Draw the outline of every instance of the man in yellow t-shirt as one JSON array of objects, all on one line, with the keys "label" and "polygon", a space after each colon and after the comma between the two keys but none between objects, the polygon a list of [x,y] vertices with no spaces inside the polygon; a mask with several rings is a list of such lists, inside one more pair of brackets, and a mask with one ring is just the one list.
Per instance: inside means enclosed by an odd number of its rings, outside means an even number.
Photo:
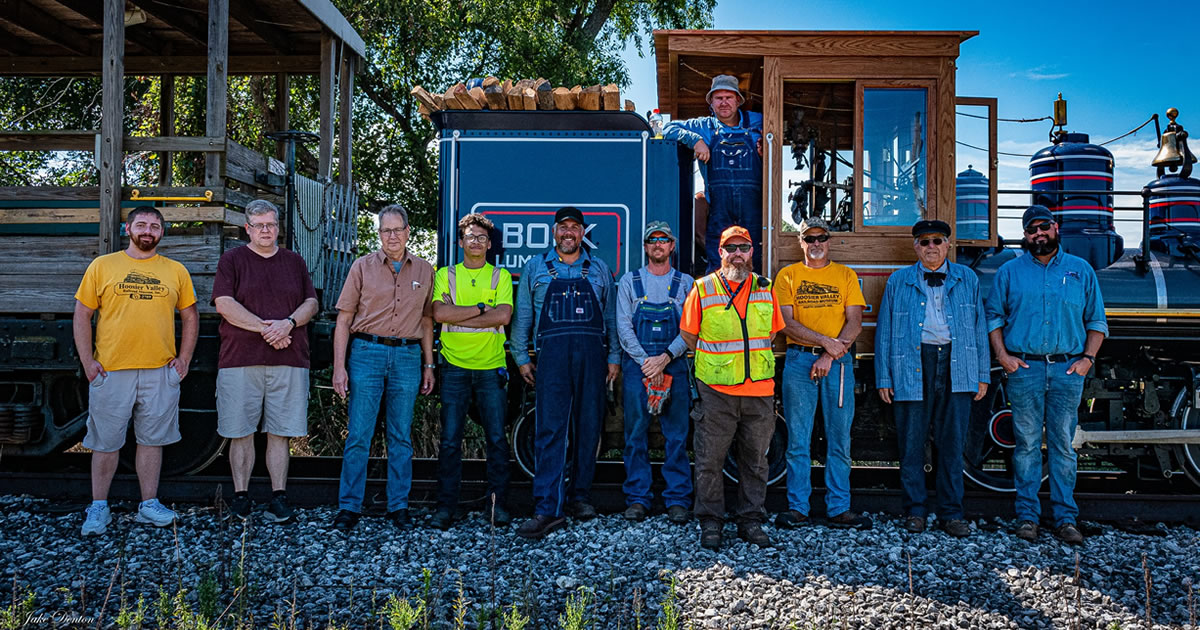
[{"label": "man in yellow t-shirt", "polygon": [[[98,257],[88,266],[77,292],[73,323],[74,341],[89,383],[89,414],[83,446],[92,450],[91,474],[93,503],[87,508],[82,535],[102,535],[112,518],[106,500],[131,418],[138,446],[135,460],[142,500],[135,519],[163,527],[177,520],[177,514],[156,499],[163,446],[181,440],[178,420],[180,383],[186,375],[199,333],[195,293],[190,277],[184,265],[157,254],[156,249],[166,227],[160,212],[152,207],[141,206],[131,211],[125,224],[130,242],[125,250]],[[179,310],[183,334],[177,355],[175,348],[175,310]],[[91,320],[96,315],[94,349]]]},{"label": "man in yellow t-shirt", "polygon": [[458,222],[459,244],[465,254],[463,263],[439,269],[435,275],[432,297],[434,319],[441,324],[441,436],[438,471],[439,484],[438,505],[430,524],[440,529],[448,529],[456,518],[461,478],[461,450],[466,413],[474,396],[486,440],[489,499],[485,505],[486,517],[498,525],[507,525],[511,519],[504,505],[509,469],[508,445],[505,433],[507,379],[504,329],[512,315],[512,279],[508,270],[495,268],[485,261],[494,224],[480,213],[470,213]]},{"label": "man in yellow t-shirt", "polygon": [[827,448],[825,472],[826,493],[825,502],[829,526],[865,529],[871,528],[870,518],[850,511],[850,431],[854,413],[854,378],[851,345],[861,330],[861,320],[865,303],[856,272],[829,259],[829,225],[819,217],[811,217],[799,226],[805,259],[782,269],[775,280],[775,291],[786,325],[787,351],[782,383],[782,396],[788,429],[787,478],[789,509],[776,517],[776,527],[793,528],[809,523],[811,440],[816,404],[820,401],[824,417]]}]

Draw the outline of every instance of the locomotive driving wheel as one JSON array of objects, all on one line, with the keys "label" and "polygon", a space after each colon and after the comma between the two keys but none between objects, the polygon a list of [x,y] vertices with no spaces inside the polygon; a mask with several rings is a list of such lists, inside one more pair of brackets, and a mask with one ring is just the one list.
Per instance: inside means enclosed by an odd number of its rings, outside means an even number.
[{"label": "locomotive driving wheel", "polygon": [[[786,454],[788,443],[788,431],[784,417],[776,409],[775,418],[775,428],[765,453],[768,467],[767,476],[767,486],[774,485],[786,476],[787,468]],[[735,441],[724,460],[723,472],[726,477],[735,483],[739,483],[739,475],[738,466],[734,456],[737,446]]]},{"label": "locomotive driving wheel", "polygon": [[[530,396],[526,404],[522,405],[522,411],[513,423],[510,438],[510,447],[517,464],[521,471],[530,479],[534,477],[536,466],[535,448],[536,414],[532,396]],[[569,483],[570,479],[569,473],[573,462],[570,452],[569,442],[570,438],[568,433],[568,451],[565,466],[566,475],[563,483]],[[598,441],[595,457],[599,457],[601,445]]]},{"label": "locomotive driving wheel", "polygon": [[[1015,442],[1012,413],[1006,391],[1006,377],[1001,368],[993,368],[991,385],[984,400],[973,403],[971,415],[964,440],[964,475],[976,485],[996,492],[1015,493],[1013,457]],[[1044,448],[1042,453],[1043,469],[1042,482],[1048,478],[1048,463]]]},{"label": "locomotive driving wheel", "polygon": [[[1192,429],[1200,429],[1200,410],[1196,409],[1195,399],[1196,385],[1190,387],[1182,387],[1171,406],[1171,417],[1176,428],[1185,430]],[[1174,447],[1176,455],[1190,481],[1200,487],[1200,444],[1179,444]]]}]

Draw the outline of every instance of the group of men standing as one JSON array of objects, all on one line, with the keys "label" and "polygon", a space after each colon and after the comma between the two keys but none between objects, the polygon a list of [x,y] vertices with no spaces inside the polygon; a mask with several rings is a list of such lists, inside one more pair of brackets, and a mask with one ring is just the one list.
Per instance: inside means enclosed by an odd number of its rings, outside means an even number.
[{"label": "group of men standing", "polygon": [[[780,383],[787,431],[787,509],[775,517],[776,528],[797,528],[811,521],[811,439],[818,406],[825,424],[825,521],[833,527],[870,528],[871,519],[850,509],[850,438],[854,412],[853,345],[862,329],[865,303],[856,272],[830,259],[831,228],[817,216],[799,226],[804,259],[781,270],[773,282],[761,275],[759,189],[761,117],[739,109],[744,100],[733,77],[717,77],[708,95],[715,116],[669,125],[667,133],[693,148],[704,164],[709,197],[709,273],[696,280],[671,266],[677,238],[668,223],[651,222],[642,234],[646,265],[615,280],[606,263],[583,248],[586,220],[578,208],[562,207],[553,218],[554,248],[525,265],[514,297],[511,274],[486,262],[494,226],[485,216],[470,213],[457,223],[463,262],[437,270],[407,248],[411,228],[405,208],[394,204],[379,211],[380,249],[354,261],[337,302],[332,385],[348,402],[348,425],[334,528],[351,531],[363,511],[369,449],[383,403],[387,452],[387,518],[398,527],[409,526],[408,496],[412,481],[412,424],[416,396],[433,392],[436,369],[442,376],[438,498],[431,526],[448,529],[459,515],[463,430],[472,402],[486,438],[489,518],[499,526],[509,523],[505,326],[512,322],[511,351],[520,376],[536,393],[534,515],[515,530],[522,537],[538,539],[568,523],[597,516],[590,493],[606,404],[606,388],[623,379],[627,520],[644,520],[652,504],[647,434],[655,418],[665,439],[663,499],[670,522],[685,523],[694,500],[702,547],[721,547],[726,514],[723,467],[731,448],[738,470],[737,536],[755,545],[772,544],[762,528],[768,473],[765,455],[776,426],[774,337],[782,331],[788,349]],[[1000,267],[985,307],[975,272],[948,260],[952,229],[942,221],[921,220],[911,228],[918,262],[890,275],[877,317],[875,379],[879,397],[895,409],[907,530],[922,532],[931,502],[948,534],[965,537],[971,530],[963,518],[962,450],[971,404],[988,393],[992,350],[1006,373],[1014,419],[1017,537],[1034,540],[1038,532],[1042,433],[1048,446],[1055,535],[1067,542],[1082,542],[1073,495],[1076,456],[1070,445],[1084,379],[1108,330],[1096,276],[1086,261],[1061,251],[1053,214],[1037,205],[1023,214],[1025,254]],[[199,335],[195,292],[185,267],[155,251],[166,227],[158,210],[140,206],[128,214],[129,247],[92,261],[76,294],[74,337],[90,386],[87,448],[91,449],[93,502],[86,511],[83,534],[102,534],[111,520],[107,494],[129,423],[133,421],[142,500],[136,519],[164,527],[178,516],[156,499],[162,447],[179,440],[179,391]],[[308,353],[306,325],[319,308],[304,259],[278,246],[278,208],[261,199],[246,207],[248,244],[222,254],[211,299],[221,317],[217,385],[218,432],[229,440],[234,493],[230,515],[245,519],[254,511],[247,490],[258,430],[266,434],[266,462],[274,492],[264,515],[276,523],[294,516],[286,497],[289,438],[307,434]],[[937,455],[936,503],[925,496],[925,445],[931,434]],[[702,411],[693,427],[694,475],[686,452],[694,377]],[[440,323],[440,366],[434,363],[434,322]],[[174,311],[184,326],[176,352]]]}]

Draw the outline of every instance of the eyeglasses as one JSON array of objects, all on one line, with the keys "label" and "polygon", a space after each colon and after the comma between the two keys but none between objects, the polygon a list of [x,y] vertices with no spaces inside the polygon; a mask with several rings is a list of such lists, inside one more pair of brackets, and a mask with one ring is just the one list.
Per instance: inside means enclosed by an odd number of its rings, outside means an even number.
[{"label": "eyeglasses", "polygon": [[662,236],[660,237],[652,237],[645,239],[644,243],[649,244],[668,243],[674,241],[669,237]]},{"label": "eyeglasses", "polygon": [[945,241],[941,238],[933,238],[931,239],[921,239],[918,241],[919,245],[923,247],[927,247],[931,244],[935,246],[941,246]]},{"label": "eyeglasses", "polygon": [[250,229],[256,231],[265,231],[274,230],[278,228],[280,224],[273,222],[267,223],[248,223],[247,226]]},{"label": "eyeglasses", "polygon": [[384,238],[391,237],[399,237],[400,235],[408,230],[408,226],[402,228],[380,229],[379,232],[380,236]]},{"label": "eyeglasses", "polygon": [[724,245],[723,248],[726,252],[731,254],[736,252],[749,253],[752,248],[752,244],[746,243],[741,244]]},{"label": "eyeglasses", "polygon": [[804,243],[812,244],[818,242],[824,243],[828,241],[830,237],[828,233],[823,233],[823,234],[811,236],[802,236]]},{"label": "eyeglasses", "polygon": [[1042,231],[1049,232],[1054,223],[1048,221],[1046,222],[1024,228],[1025,234],[1032,235]]},{"label": "eyeglasses", "polygon": [[466,243],[483,243],[489,241],[489,235],[485,234],[467,234],[463,236],[463,241]]}]

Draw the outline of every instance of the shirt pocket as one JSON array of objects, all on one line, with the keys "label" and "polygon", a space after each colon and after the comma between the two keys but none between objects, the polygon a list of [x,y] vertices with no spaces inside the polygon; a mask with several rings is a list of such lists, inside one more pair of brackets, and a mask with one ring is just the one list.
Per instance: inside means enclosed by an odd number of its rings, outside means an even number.
[{"label": "shirt pocket", "polygon": [[594,300],[586,294],[572,287],[561,293],[547,294],[548,307],[550,320],[555,323],[575,323],[591,321],[594,315]]},{"label": "shirt pocket", "polygon": [[1083,308],[1086,297],[1083,280],[1076,274],[1063,275],[1061,295],[1063,302],[1072,306],[1079,308]]}]

